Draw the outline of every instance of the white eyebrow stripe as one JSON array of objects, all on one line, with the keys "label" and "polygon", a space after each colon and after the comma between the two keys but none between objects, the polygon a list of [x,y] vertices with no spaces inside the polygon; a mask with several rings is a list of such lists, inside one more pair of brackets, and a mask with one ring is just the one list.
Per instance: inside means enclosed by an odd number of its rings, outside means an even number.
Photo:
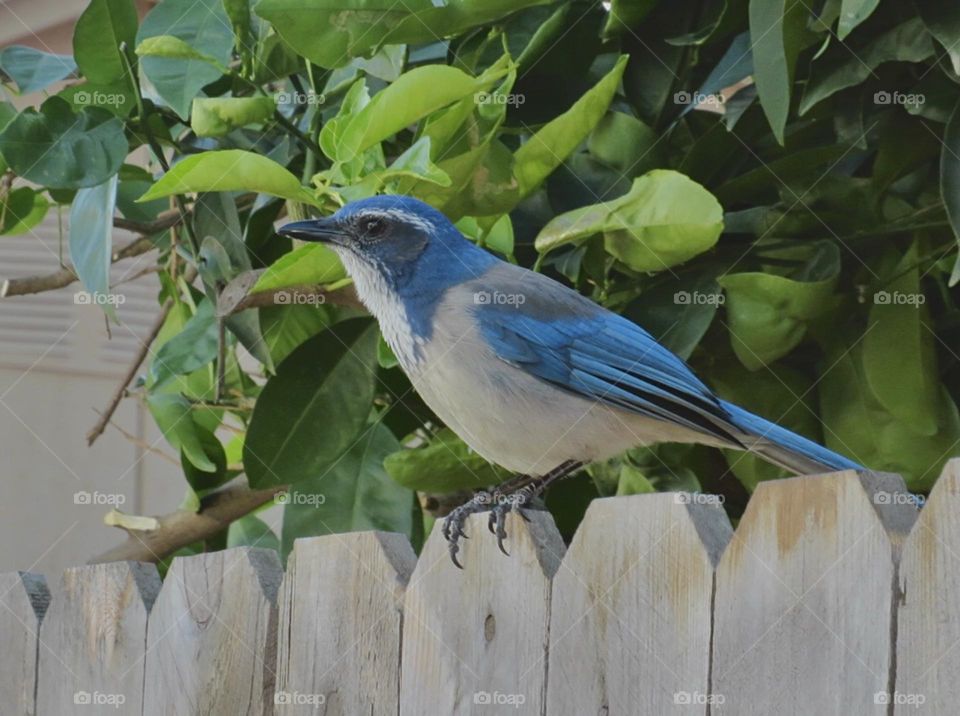
[{"label": "white eyebrow stripe", "polygon": [[397,219],[413,226],[416,228],[425,232],[432,232],[434,228],[431,222],[413,213],[400,209],[387,209],[385,210],[375,210],[365,211],[360,215],[363,217],[372,216]]}]

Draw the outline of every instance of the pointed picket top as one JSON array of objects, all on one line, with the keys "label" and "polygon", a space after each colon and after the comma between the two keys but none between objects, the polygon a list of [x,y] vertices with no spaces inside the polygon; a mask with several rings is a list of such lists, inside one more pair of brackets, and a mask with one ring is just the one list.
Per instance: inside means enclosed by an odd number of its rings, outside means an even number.
[{"label": "pointed picket top", "polygon": [[956,713],[960,697],[960,684],[956,677],[960,668],[960,582],[960,457],[946,463],[904,546],[899,578],[900,605],[897,627],[897,669],[895,691],[891,700],[896,706],[895,713],[945,714]]},{"label": "pointed picket top", "polygon": [[3,711],[14,716],[31,715],[36,712],[35,695],[37,680],[38,635],[41,623],[50,603],[50,595],[44,576],[23,572],[0,573],[0,645],[0,674],[4,675],[0,682],[0,702],[3,706]]},{"label": "pointed picket top", "polygon": [[51,596],[51,600],[40,630],[37,713],[73,713],[78,705],[91,706],[104,712],[113,709],[139,714],[143,696],[145,646],[148,616],[162,584],[155,565],[131,562],[113,562],[66,569]]},{"label": "pointed picket top", "polygon": [[282,576],[279,558],[274,550],[242,547],[174,559],[151,614],[147,638],[144,714],[241,713],[272,713],[276,662],[277,595]]},{"label": "pointed picket top", "polygon": [[400,652],[404,590],[416,563],[416,556],[406,536],[380,532],[359,532],[298,539],[288,560],[280,598],[275,702],[277,715],[332,713],[395,716],[400,685]]},{"label": "pointed picket top", "polygon": [[553,715],[615,713],[670,713],[679,708],[690,714],[691,705],[709,694],[709,661],[714,568],[733,531],[717,496],[682,493],[657,493],[594,500],[590,505],[555,578],[552,595],[547,713]]},{"label": "pointed picket top", "polygon": [[[916,516],[916,507],[909,501],[902,479],[895,475],[848,471],[760,483],[754,494],[718,567],[714,617],[713,688],[717,699],[712,714],[829,713],[885,714],[881,696],[890,688],[892,633],[896,607],[892,589],[899,549]],[[811,688],[811,684],[835,684],[830,688]]]},{"label": "pointed picket top", "polygon": [[452,565],[445,541],[437,524],[427,541],[407,588],[403,626],[401,716],[471,713],[482,707],[510,708],[512,713],[541,713],[545,699],[550,583],[565,549],[550,513],[528,510],[529,523],[515,514],[508,515],[506,547],[511,556],[500,553],[494,536],[487,531],[487,515],[472,515],[467,522],[460,555],[463,571]]}]

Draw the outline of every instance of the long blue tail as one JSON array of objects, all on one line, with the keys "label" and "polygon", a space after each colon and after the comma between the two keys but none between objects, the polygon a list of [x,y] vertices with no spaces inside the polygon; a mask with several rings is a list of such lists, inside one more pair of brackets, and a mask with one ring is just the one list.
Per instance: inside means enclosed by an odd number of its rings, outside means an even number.
[{"label": "long blue tail", "polygon": [[730,414],[733,424],[746,434],[745,443],[751,451],[756,453],[773,463],[799,474],[811,474],[822,472],[847,469],[864,470],[863,466],[806,438],[781,427],[734,404],[720,400],[722,406]]}]

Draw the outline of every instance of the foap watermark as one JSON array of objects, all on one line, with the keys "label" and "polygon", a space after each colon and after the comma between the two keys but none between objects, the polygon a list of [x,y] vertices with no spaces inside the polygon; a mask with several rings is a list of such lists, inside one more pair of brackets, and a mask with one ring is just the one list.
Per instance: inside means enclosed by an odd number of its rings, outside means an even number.
[{"label": "foap watermark", "polygon": [[713,505],[722,505],[725,501],[725,496],[721,494],[710,494],[698,492],[675,492],[674,499],[676,504]]},{"label": "foap watermark", "polygon": [[708,694],[697,691],[690,692],[686,691],[679,691],[674,693],[673,702],[677,705],[694,705],[698,706],[711,705],[721,705],[725,703],[725,698],[723,694]]},{"label": "foap watermark", "polygon": [[918,708],[925,703],[926,699],[925,695],[921,693],[913,693],[896,691],[892,693],[883,691],[879,691],[874,694],[874,703],[877,705],[888,705],[893,704]]},{"label": "foap watermark", "polygon": [[79,491],[74,493],[73,499],[74,505],[109,506],[118,507],[123,505],[126,500],[126,495],[119,493],[104,493],[97,491]]},{"label": "foap watermark", "polygon": [[290,105],[299,106],[318,106],[326,103],[326,98],[324,94],[309,90],[304,92],[294,91],[283,91],[275,93],[274,99],[278,106]]},{"label": "foap watermark", "polygon": [[519,107],[525,103],[525,94],[503,93],[477,92],[474,96],[475,103],[479,105],[489,104],[496,105],[510,105],[515,107]]},{"label": "foap watermark", "polygon": [[80,706],[109,706],[113,708],[118,709],[126,703],[126,696],[121,693],[88,692],[80,690],[74,693],[73,698],[73,704]]},{"label": "foap watermark", "polygon": [[877,505],[912,505],[920,509],[925,504],[926,498],[924,495],[904,491],[896,492],[878,491],[873,496],[873,502]]},{"label": "foap watermark", "polygon": [[119,306],[125,303],[126,297],[122,294],[116,294],[97,292],[80,291],[74,294],[74,302],[76,305]]},{"label": "foap watermark", "polygon": [[522,305],[526,302],[526,298],[524,294],[520,293],[508,293],[497,291],[481,291],[473,293],[473,300],[476,305],[501,305],[518,307]]},{"label": "foap watermark", "polygon": [[92,91],[80,90],[73,95],[73,100],[74,104],[81,107],[88,106],[105,106],[120,107],[126,104],[128,97],[122,93],[109,93],[96,90]]},{"label": "foap watermark", "polygon": [[905,305],[917,307],[924,304],[926,299],[924,293],[908,293],[897,291],[887,291],[883,290],[874,293],[873,300],[875,305]]},{"label": "foap watermark", "polygon": [[875,105],[894,105],[920,107],[925,103],[925,95],[920,93],[902,93],[898,91],[889,92],[881,90],[875,93],[873,100]]},{"label": "foap watermark", "polygon": [[326,295],[321,293],[308,293],[292,291],[280,291],[274,294],[273,300],[276,305],[306,305],[319,306],[326,304]]},{"label": "foap watermark", "polygon": [[320,706],[326,704],[326,698],[325,694],[319,693],[304,693],[296,691],[289,691],[279,690],[274,693],[274,705]]},{"label": "foap watermark", "polygon": [[525,703],[526,699],[525,694],[515,693],[508,693],[479,691],[474,693],[472,702],[476,705],[505,706],[511,706],[518,709]]},{"label": "foap watermark", "polygon": [[673,302],[677,305],[714,305],[719,306],[725,304],[725,295],[719,292],[715,293],[705,293],[698,291],[679,291],[674,293]]},{"label": "foap watermark", "polygon": [[320,493],[286,492],[281,492],[274,496],[274,504],[285,505],[303,505],[317,507],[324,505],[326,501],[325,495]]},{"label": "foap watermark", "polygon": [[684,106],[690,105],[695,106],[706,104],[724,104],[725,100],[724,95],[717,93],[709,93],[681,91],[674,93],[673,98],[674,104]]}]

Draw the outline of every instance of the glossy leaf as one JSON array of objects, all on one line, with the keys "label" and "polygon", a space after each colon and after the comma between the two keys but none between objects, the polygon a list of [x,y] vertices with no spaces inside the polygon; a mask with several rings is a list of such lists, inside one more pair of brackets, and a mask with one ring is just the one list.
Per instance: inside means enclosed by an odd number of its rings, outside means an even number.
[{"label": "glossy leaf", "polygon": [[66,101],[58,97],[51,97],[44,102],[39,111],[29,108],[17,115],[0,134],[0,150],[11,169],[21,177],[47,187],[70,189],[96,186],[103,183],[118,171],[129,150],[121,122],[106,111],[98,108],[85,108],[75,114]]},{"label": "glossy leaf", "polygon": [[205,300],[199,304],[195,313],[183,327],[182,331],[165,342],[156,352],[151,363],[151,377],[155,384],[162,384],[174,376],[189,374],[211,363],[217,358],[218,330],[211,301]]},{"label": "glossy leaf", "polygon": [[231,523],[227,535],[227,548],[244,547],[254,547],[264,549],[270,549],[280,552],[280,540],[268,525],[256,515],[248,514]]},{"label": "glossy leaf", "polygon": [[384,465],[391,478],[401,485],[410,489],[441,493],[486,487],[500,483],[510,475],[506,471],[489,463],[469,448],[461,439],[447,428],[433,436],[425,446],[397,451],[387,457]]},{"label": "glossy leaf", "polygon": [[668,170],[654,170],[635,180],[629,192],[614,200],[588,206],[557,216],[547,224],[536,238],[535,247],[542,253],[572,242],[578,242],[599,234],[603,235],[607,251],[633,269],[641,271],[659,271],[686,260],[712,247],[722,232],[722,209],[714,197],[701,186],[680,173]]},{"label": "glossy leaf", "polygon": [[204,137],[222,136],[235,129],[253,124],[261,124],[270,120],[276,109],[274,101],[271,97],[250,97],[248,98],[197,98],[193,100],[191,115],[191,127],[197,136]]},{"label": "glossy leaf", "polygon": [[603,36],[609,38],[624,33],[631,32],[657,4],[658,0],[610,0],[608,15],[603,31]]},{"label": "glossy leaf", "polygon": [[68,55],[59,55],[47,53],[25,46],[13,45],[0,50],[0,69],[14,81],[21,93],[38,92],[68,77],[78,70],[74,59]]},{"label": "glossy leaf", "polygon": [[837,35],[842,40],[848,36],[855,28],[872,14],[879,4],[879,0],[842,0],[840,15],[839,17]]},{"label": "glossy leaf", "polygon": [[73,42],[74,56],[81,73],[92,83],[109,84],[122,80],[128,82],[126,66],[119,47],[123,44],[131,48],[134,44],[138,23],[137,11],[132,0],[92,0],[77,21],[74,29]]},{"label": "glossy leaf", "polygon": [[761,105],[777,140],[782,144],[792,95],[796,61],[803,44],[806,31],[807,10],[805,4],[791,0],[749,0],[749,21],[751,42],[753,49],[754,77]]},{"label": "glossy leaf", "polygon": [[200,435],[200,426],[196,423],[190,402],[180,394],[155,393],[147,397],[147,406],[166,440],[178,451],[182,450],[191,463],[199,469],[211,472],[216,471],[217,465],[209,459],[204,450]]},{"label": "glossy leaf", "polygon": [[330,310],[326,306],[304,305],[278,305],[260,309],[260,320],[264,342],[270,353],[273,363],[278,365],[297,347],[333,323]]},{"label": "glossy leaf", "polygon": [[940,160],[940,191],[958,247],[958,252],[949,281],[949,286],[956,286],[960,281],[960,101],[958,101],[947,125],[943,136]]},{"label": "glossy leaf", "polygon": [[297,286],[320,286],[333,284],[346,278],[346,273],[337,255],[329,248],[320,244],[306,244],[284,255],[267,269],[254,286],[251,292],[259,292]]},{"label": "glossy leaf", "polygon": [[172,195],[195,192],[250,191],[271,195],[311,204],[317,204],[317,200],[309,190],[302,186],[295,176],[286,169],[267,157],[243,150],[230,149],[206,152],[187,157],[176,164],[147,192],[140,198],[141,202]]},{"label": "glossy leaf", "polygon": [[521,197],[532,191],[569,156],[603,118],[618,88],[628,57],[621,56],[611,71],[586,93],[567,111],[549,122],[526,141],[515,153],[515,173],[519,184]]},{"label": "glossy leaf", "polygon": [[363,434],[350,449],[327,470],[297,483],[285,497],[282,537],[283,553],[288,554],[296,538],[353,531],[374,530],[410,534],[413,526],[414,493],[391,480],[383,466],[385,457],[399,448],[399,443],[390,431],[380,423],[366,428]]},{"label": "glossy leaf", "polygon": [[243,451],[244,467],[253,487],[296,483],[311,478],[317,479],[361,437],[370,410],[377,367],[376,351],[377,329],[370,320],[354,319],[336,325],[302,344],[283,361],[260,393],[251,419]]},{"label": "glossy leaf", "polygon": [[6,197],[0,196],[0,235],[13,235],[25,233],[42,221],[46,214],[50,204],[43,195],[26,186],[11,191]]},{"label": "glossy leaf", "polygon": [[107,300],[110,296],[110,272],[112,249],[113,217],[116,199],[117,179],[116,175],[97,187],[79,189],[70,208],[69,241],[70,256],[78,276],[86,291],[97,298],[97,302],[110,316],[114,317],[113,303]]},{"label": "glossy leaf", "polygon": [[175,54],[168,56],[145,56],[141,58],[140,68],[143,78],[148,81],[157,98],[167,104],[183,119],[187,117],[193,99],[200,94],[203,87],[218,78],[224,72],[205,58],[211,58],[220,68],[228,64],[234,42],[232,29],[221,2],[207,4],[186,0],[165,0],[153,8],[144,19],[137,34],[137,48],[142,48],[145,40],[159,36],[174,36],[203,56],[187,57]]}]

